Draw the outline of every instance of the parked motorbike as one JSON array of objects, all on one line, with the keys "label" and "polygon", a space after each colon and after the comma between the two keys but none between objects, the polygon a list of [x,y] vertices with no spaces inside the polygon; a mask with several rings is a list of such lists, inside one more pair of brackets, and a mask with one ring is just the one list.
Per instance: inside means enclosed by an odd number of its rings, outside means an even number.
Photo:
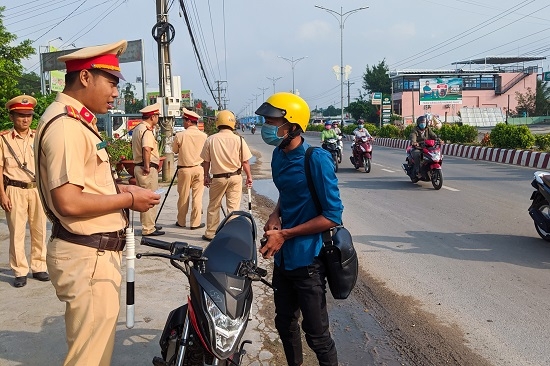
[{"label": "parked motorbike", "polygon": [[[419,180],[424,181],[431,181],[431,182],[435,190],[440,190],[443,184],[443,177],[441,168],[443,156],[441,152],[441,144],[439,140],[426,140],[419,143],[418,148],[411,145],[407,148],[406,163],[402,165],[404,170],[414,184]],[[413,149],[421,149],[422,151],[420,166],[420,172],[421,178],[419,179],[414,173],[414,160],[411,153]]]},{"label": "parked motorbike", "polygon": [[529,214],[534,222],[535,228],[540,237],[546,241],[550,241],[550,173],[541,171],[536,171],[534,174],[534,178],[531,184],[535,189],[531,196],[532,203],[528,210]]},{"label": "parked motorbike", "polygon": [[169,259],[171,264],[186,275],[190,287],[187,303],[170,312],[160,339],[161,357],[153,358],[153,366],[171,366],[240,365],[245,352],[244,345],[252,342],[248,340],[241,341],[247,326],[253,297],[252,288],[252,281],[260,281],[271,287],[264,277],[268,274],[265,269],[257,267],[256,226],[252,217],[248,212],[234,211],[227,216],[218,227],[214,239],[204,248],[177,241],[171,243],[146,237],[142,237],[141,244],[170,252],[168,253],[143,253],[135,255],[137,259],[149,256]]},{"label": "parked motorbike", "polygon": [[339,171],[338,170],[338,166],[339,162],[338,155],[339,148],[338,147],[338,140],[335,138],[329,138],[323,142],[322,146],[323,148],[331,153],[334,162],[335,168],[335,172]]},{"label": "parked motorbike", "polygon": [[350,159],[356,170],[363,167],[365,173],[369,173],[371,171],[372,149],[373,151],[372,141],[372,137],[363,136],[361,137],[356,137],[354,142],[352,146],[352,155]]}]

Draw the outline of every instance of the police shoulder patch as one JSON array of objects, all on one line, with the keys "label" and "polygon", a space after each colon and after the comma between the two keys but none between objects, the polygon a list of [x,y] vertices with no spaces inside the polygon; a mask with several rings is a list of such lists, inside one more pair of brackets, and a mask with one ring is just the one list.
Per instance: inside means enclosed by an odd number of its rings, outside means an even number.
[{"label": "police shoulder patch", "polygon": [[80,120],[81,118],[79,112],[73,107],[69,105],[66,106],[66,110],[67,116],[68,116],[75,119]]}]

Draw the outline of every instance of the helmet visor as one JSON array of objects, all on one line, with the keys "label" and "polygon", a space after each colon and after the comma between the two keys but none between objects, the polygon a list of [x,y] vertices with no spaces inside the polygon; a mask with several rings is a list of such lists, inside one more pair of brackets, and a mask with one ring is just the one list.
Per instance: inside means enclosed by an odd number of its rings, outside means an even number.
[{"label": "helmet visor", "polygon": [[266,102],[264,102],[255,112],[255,114],[266,117],[276,118],[280,118],[285,116],[286,114],[286,110],[281,109],[277,108]]}]

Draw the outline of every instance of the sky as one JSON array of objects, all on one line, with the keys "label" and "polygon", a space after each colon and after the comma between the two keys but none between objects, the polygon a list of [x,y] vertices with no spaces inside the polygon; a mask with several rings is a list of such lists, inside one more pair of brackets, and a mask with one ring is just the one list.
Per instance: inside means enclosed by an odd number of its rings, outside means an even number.
[{"label": "sky", "polygon": [[[363,92],[363,75],[368,67],[385,60],[391,70],[422,69],[450,69],[452,62],[491,55],[528,56],[544,56],[549,59],[536,63],[548,72],[550,59],[550,2],[546,0],[339,0],[273,0],[181,0],[185,6],[204,69],[205,79],[197,61],[179,0],[164,0],[169,5],[168,20],[175,28],[175,37],[170,46],[171,74],[181,76],[182,89],[191,89],[194,98],[205,100],[211,106],[215,106],[218,92],[209,90],[221,86],[222,103],[240,117],[250,114],[275,91],[292,91],[294,82],[294,89],[312,108],[341,107],[340,81],[333,70],[334,66],[339,67],[342,54],[344,65],[352,67],[349,77],[344,84],[344,107],[348,99],[348,83],[351,102]],[[155,0],[25,0],[0,0],[0,6],[5,6],[3,22],[8,31],[18,36],[17,43],[29,38],[36,49],[49,45],[64,49],[110,43],[123,39],[144,41],[147,91],[158,91],[158,52],[152,29],[157,20]],[[127,81],[136,85],[136,94],[141,95],[141,83],[136,83],[136,77],[141,76],[140,62],[122,64],[122,71]],[[38,55],[22,62],[27,71],[39,72]]]}]

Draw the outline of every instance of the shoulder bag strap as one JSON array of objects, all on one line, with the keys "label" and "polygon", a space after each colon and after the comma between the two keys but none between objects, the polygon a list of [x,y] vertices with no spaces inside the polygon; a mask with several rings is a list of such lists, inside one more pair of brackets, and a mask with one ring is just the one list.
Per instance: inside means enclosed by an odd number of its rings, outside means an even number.
[{"label": "shoulder bag strap", "polygon": [[35,178],[35,173],[31,171],[27,167],[27,166],[21,163],[15,152],[3,134],[2,136],[1,136],[8,148],[8,149],[21,169],[31,176],[34,180]]}]

